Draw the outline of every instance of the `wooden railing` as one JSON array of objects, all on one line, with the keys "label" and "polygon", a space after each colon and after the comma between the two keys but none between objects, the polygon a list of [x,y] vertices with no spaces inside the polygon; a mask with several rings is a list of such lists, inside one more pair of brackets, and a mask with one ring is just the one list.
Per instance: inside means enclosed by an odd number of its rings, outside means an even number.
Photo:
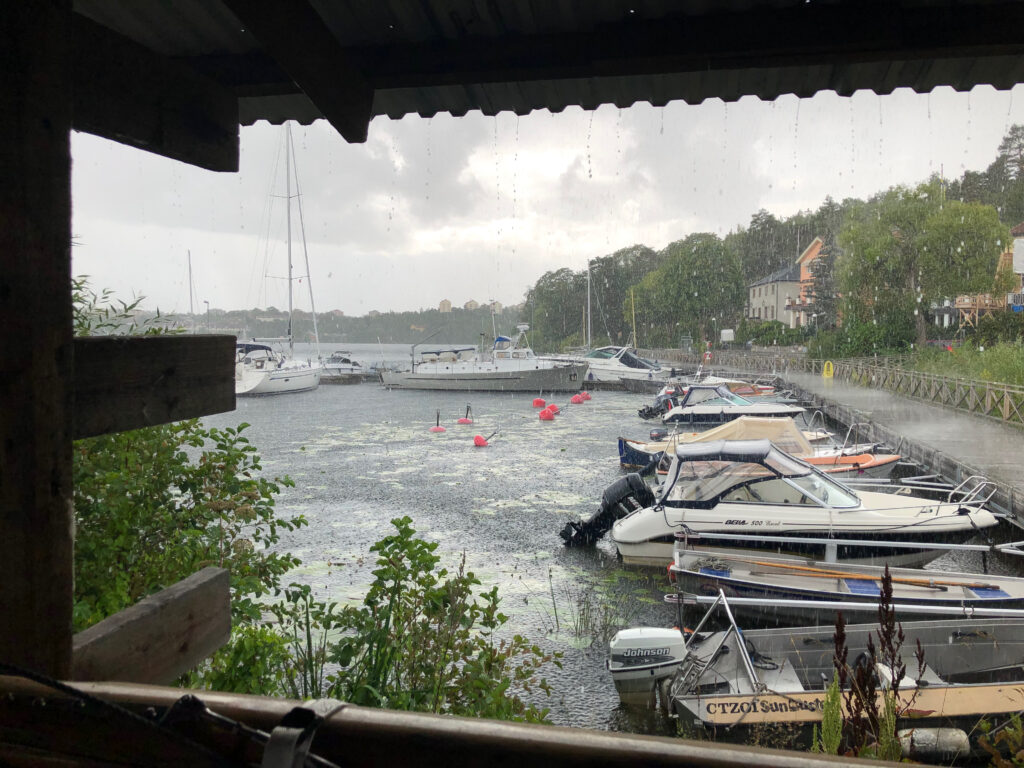
[{"label": "wooden railing", "polygon": [[[1013,385],[945,376],[917,371],[906,367],[913,356],[892,356],[844,359],[832,362],[834,379],[848,383],[882,389],[903,396],[1024,427],[1024,388]],[[751,351],[717,351],[713,353],[712,369],[724,368],[756,375],[784,374],[794,372],[822,375],[826,360],[808,358],[798,351],[785,350],[777,352]],[[701,356],[670,350],[649,349],[641,351],[645,356],[692,369],[701,363]]]}]

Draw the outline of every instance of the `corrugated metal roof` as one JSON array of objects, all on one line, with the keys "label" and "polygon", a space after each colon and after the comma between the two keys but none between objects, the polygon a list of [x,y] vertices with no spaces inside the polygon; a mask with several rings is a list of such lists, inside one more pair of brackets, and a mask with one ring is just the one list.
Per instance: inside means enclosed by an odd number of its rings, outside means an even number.
[{"label": "corrugated metal roof", "polygon": [[[807,97],[827,89],[845,96],[863,88],[884,94],[903,86],[923,93],[945,84],[963,91],[983,82],[1004,90],[1024,80],[1024,10],[1020,3],[973,0],[954,2],[931,0],[678,0],[419,0],[309,0],[324,27],[372,91],[371,114],[400,118],[408,114],[530,112],[541,108],[557,112],[575,104],[589,110],[605,104],[701,102],[712,97],[732,101],[748,95],[771,101],[784,93]],[[221,0],[74,0],[75,11],[165,56],[172,57],[235,89],[240,98],[240,122],[296,120],[305,124],[323,116],[325,107],[308,98],[282,65]]]}]

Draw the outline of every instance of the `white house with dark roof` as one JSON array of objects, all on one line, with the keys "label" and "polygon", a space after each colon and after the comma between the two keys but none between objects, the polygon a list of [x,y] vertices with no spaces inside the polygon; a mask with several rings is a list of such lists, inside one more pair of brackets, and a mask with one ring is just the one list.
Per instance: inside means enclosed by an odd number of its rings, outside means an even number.
[{"label": "white house with dark roof", "polygon": [[748,319],[758,322],[771,321],[779,321],[791,326],[792,315],[787,308],[800,293],[800,264],[794,263],[759,280],[748,287],[748,302],[746,315]]}]

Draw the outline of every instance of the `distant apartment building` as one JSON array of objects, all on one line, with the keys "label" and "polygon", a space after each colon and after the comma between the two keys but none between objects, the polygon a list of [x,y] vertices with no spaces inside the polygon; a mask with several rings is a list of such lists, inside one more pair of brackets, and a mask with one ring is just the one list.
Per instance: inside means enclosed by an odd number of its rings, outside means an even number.
[{"label": "distant apartment building", "polygon": [[490,301],[489,304],[489,308],[491,312],[497,313],[501,313],[503,310],[503,306],[501,302],[495,301]]},{"label": "distant apartment building", "polygon": [[451,313],[452,309],[452,305],[451,301],[447,299],[442,299],[439,305],[439,313]]},{"label": "distant apartment building", "polygon": [[481,305],[476,301],[471,299],[464,304],[463,308],[467,310],[473,310],[477,309]]}]

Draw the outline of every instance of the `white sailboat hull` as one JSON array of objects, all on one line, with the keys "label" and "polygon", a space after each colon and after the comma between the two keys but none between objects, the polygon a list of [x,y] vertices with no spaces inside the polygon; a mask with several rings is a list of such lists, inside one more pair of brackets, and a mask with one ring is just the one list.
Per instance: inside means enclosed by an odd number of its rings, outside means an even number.
[{"label": "white sailboat hull", "polygon": [[249,369],[236,374],[236,396],[253,396],[301,392],[315,389],[319,386],[322,368],[306,366],[301,368],[282,368],[271,371]]}]

